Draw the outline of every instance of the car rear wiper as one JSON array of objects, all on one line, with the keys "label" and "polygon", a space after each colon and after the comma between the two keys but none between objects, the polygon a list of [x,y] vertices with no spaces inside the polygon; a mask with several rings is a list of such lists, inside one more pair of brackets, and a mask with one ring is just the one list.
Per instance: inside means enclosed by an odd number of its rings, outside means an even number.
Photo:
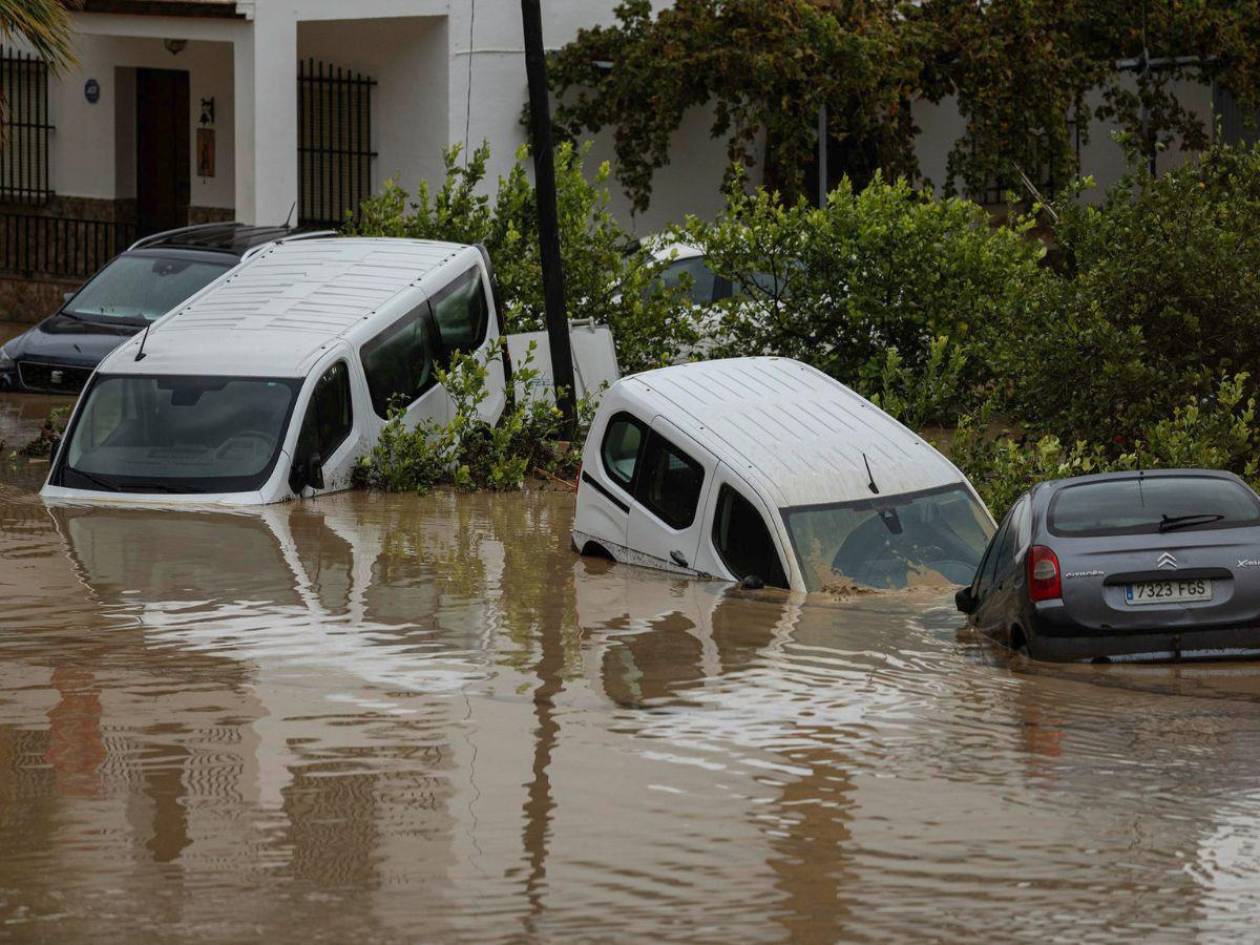
[{"label": "car rear wiper", "polygon": [[1212,513],[1197,513],[1171,517],[1162,514],[1159,529],[1161,533],[1191,526],[1216,522],[1225,518],[1224,514]]}]

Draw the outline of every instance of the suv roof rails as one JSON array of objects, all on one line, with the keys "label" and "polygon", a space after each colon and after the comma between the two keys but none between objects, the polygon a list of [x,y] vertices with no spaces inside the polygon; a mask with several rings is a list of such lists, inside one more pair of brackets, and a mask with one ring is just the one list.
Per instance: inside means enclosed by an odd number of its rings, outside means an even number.
[{"label": "suv roof rails", "polygon": [[175,234],[214,228],[220,228],[233,223],[217,222],[175,228],[148,235],[138,240],[127,248],[128,252],[156,243]]}]

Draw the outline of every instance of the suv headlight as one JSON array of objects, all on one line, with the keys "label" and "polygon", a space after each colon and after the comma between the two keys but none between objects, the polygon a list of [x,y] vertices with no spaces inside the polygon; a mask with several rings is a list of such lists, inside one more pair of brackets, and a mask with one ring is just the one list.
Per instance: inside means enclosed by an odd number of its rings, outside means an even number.
[{"label": "suv headlight", "polygon": [[9,371],[13,370],[15,366],[15,362],[8,349],[7,344],[0,347],[0,371]]}]

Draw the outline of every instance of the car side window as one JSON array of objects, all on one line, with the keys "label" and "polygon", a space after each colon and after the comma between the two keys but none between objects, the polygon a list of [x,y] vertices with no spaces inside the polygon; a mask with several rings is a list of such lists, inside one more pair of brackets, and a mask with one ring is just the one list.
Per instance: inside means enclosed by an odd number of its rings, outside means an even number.
[{"label": "car side window", "polygon": [[690,277],[690,293],[693,304],[702,306],[711,304],[715,296],[715,275],[708,265],[704,256],[697,256],[692,258],[676,260],[667,267],[661,277],[661,282],[667,287],[673,287],[681,284],[685,277]]},{"label": "car side window", "polygon": [[619,413],[612,417],[606,430],[601,447],[601,455],[604,469],[608,476],[628,491],[631,487],[642,447],[646,438],[646,426],[638,419],[627,413]]},{"label": "car side window", "polygon": [[363,345],[360,354],[374,410],[379,417],[386,419],[392,406],[408,406],[436,384],[435,370],[439,353],[439,340],[427,302],[401,318]]},{"label": "car side window", "polygon": [[480,268],[474,267],[429,299],[446,359],[456,352],[466,353],[476,350],[484,340],[489,317],[489,306]]},{"label": "car side window", "polygon": [[785,588],[789,586],[775,543],[763,518],[754,505],[729,485],[723,484],[720,490],[714,518],[712,539],[719,558],[736,579],[742,580],[750,575],[757,575],[768,586]]},{"label": "car side window", "polygon": [[1021,499],[1012,510],[1008,516],[1001,543],[996,546],[994,554],[994,582],[1001,582],[1014,570],[1022,527],[1021,523],[1026,505]]},{"label": "car side window", "polygon": [[342,361],[338,361],[321,376],[312,392],[299,433],[295,454],[298,465],[317,455],[324,462],[345,442],[354,427],[348,366]]},{"label": "car side window", "polygon": [[996,572],[1002,549],[1010,532],[1011,527],[1012,515],[1008,515],[991,541],[988,549],[980,567],[979,578],[975,591],[977,598],[982,598],[990,591],[996,580]]},{"label": "car side window", "polygon": [[693,523],[698,506],[704,478],[704,469],[697,461],[656,433],[650,431],[634,481],[634,497],[651,512],[675,530],[685,529]]}]

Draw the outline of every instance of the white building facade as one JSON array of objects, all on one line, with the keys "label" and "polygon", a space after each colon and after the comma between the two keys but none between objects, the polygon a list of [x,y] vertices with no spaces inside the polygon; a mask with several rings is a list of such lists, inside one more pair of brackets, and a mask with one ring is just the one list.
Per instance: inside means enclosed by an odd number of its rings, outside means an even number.
[{"label": "white building facade", "polygon": [[[391,177],[413,191],[420,181],[441,179],[443,150],[455,143],[492,145],[490,183],[507,170],[526,134],[520,120],[527,95],[518,0],[87,0],[73,18],[76,65],[54,77],[12,44],[4,50],[0,73],[9,105],[6,143],[0,149],[0,272],[82,280],[133,236],[186,224],[236,219],[247,223],[336,223]],[[619,191],[612,209],[639,234],[656,231],[692,213],[709,217],[720,208],[726,143],[709,138],[710,116],[698,108],[677,132],[673,163],[656,175],[651,209],[635,217]],[[955,107],[917,103],[922,173],[939,187],[944,182],[946,155],[965,130]],[[552,49],[572,40],[580,28],[611,22],[616,0],[543,0],[545,40]],[[1123,171],[1123,155],[1104,128],[1095,128],[1082,154],[1084,169],[1105,184]],[[1212,123],[1213,89],[1188,85],[1182,103]],[[594,160],[614,157],[607,132],[595,142]]]}]

